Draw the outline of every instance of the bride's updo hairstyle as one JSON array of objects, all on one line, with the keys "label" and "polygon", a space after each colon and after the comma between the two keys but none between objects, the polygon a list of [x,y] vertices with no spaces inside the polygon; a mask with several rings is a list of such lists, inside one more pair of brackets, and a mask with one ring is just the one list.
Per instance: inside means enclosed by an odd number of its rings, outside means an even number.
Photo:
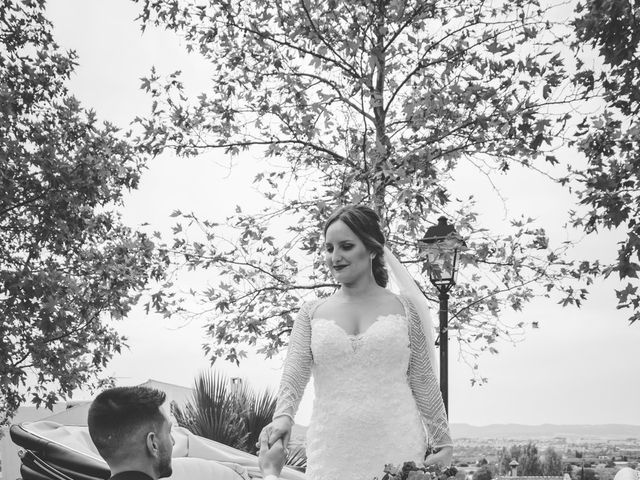
[{"label": "bride's updo hairstyle", "polygon": [[380,219],[376,212],[372,209],[363,205],[348,205],[338,209],[329,217],[324,226],[324,236],[330,225],[339,220],[346,224],[363,243],[368,250],[375,254],[375,256],[372,261],[372,270],[376,283],[382,287],[386,287],[388,280],[388,275],[383,258],[383,251],[385,240],[380,227]]}]

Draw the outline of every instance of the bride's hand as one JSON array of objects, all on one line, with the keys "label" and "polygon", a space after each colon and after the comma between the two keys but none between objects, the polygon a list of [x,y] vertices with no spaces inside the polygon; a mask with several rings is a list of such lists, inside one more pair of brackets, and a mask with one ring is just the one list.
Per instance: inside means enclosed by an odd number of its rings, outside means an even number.
[{"label": "bride's hand", "polygon": [[282,439],[284,447],[286,448],[290,439],[293,422],[288,416],[281,416],[276,418],[261,431],[259,438],[259,443],[255,446],[259,447],[263,437],[267,439],[268,446],[271,447],[278,439]]},{"label": "bride's hand", "polygon": [[446,468],[450,466],[452,462],[453,452],[453,447],[449,446],[446,446],[441,448],[436,452],[429,455],[427,457],[424,461],[424,466],[427,467],[431,465],[439,465],[444,468]]}]

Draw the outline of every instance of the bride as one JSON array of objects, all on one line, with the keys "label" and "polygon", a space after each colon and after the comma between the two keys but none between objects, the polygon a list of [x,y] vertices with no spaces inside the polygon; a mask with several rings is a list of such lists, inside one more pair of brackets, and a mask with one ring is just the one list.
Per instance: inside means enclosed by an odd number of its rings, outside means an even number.
[{"label": "bride", "polygon": [[[288,443],[295,413],[310,375],[314,376],[315,399],[307,439],[307,477],[311,480],[371,480],[382,477],[385,464],[401,465],[406,461],[415,461],[417,465],[450,464],[452,456],[452,442],[432,359],[421,319],[413,302],[403,295],[398,296],[387,289],[388,276],[384,256],[393,256],[385,247],[377,213],[365,206],[345,206],[331,215],[324,227],[326,264],[341,288],[332,296],[303,305],[294,324],[279,391],[276,411],[272,423],[262,431],[270,445],[280,438]],[[389,258],[395,269],[403,269],[395,258]],[[429,444],[435,452],[424,458]]]}]

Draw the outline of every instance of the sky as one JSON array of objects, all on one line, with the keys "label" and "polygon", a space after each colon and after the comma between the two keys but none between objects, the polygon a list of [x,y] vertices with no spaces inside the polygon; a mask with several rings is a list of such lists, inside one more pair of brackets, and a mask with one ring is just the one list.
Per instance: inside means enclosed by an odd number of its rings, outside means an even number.
[{"label": "sky", "polygon": [[[544,424],[590,424],[623,423],[640,425],[640,325],[628,325],[626,312],[615,310],[614,280],[597,283],[588,302],[581,308],[563,308],[546,298],[533,301],[521,314],[507,313],[505,319],[511,321],[539,322],[540,329],[527,328],[525,337],[515,344],[499,342],[499,354],[482,356],[479,364],[480,374],[489,380],[484,386],[471,386],[469,366],[458,359],[455,341],[450,346],[449,400],[450,422],[480,425],[499,423]],[[187,54],[180,39],[172,33],[150,28],[143,34],[134,20],[141,6],[126,0],[48,0],[48,15],[54,24],[55,39],[63,48],[76,50],[80,63],[69,85],[71,92],[87,107],[95,108],[99,116],[125,128],[136,115],[148,113],[151,103],[140,88],[140,80],[154,65],[161,75],[182,69],[189,92],[198,93],[206,88],[210,66],[196,54]],[[261,163],[258,155],[233,160],[218,153],[209,153],[195,159],[182,159],[166,154],[153,160],[144,174],[139,189],[127,195],[122,212],[124,221],[133,226],[147,222],[163,231],[172,223],[169,216],[173,210],[192,211],[210,219],[223,218],[237,201],[254,205],[261,199],[249,184]],[[201,320],[160,319],[135,309],[128,318],[114,325],[128,338],[130,349],[113,359],[107,370],[121,384],[141,383],[149,378],[190,387],[196,374],[210,366],[200,346],[206,341]],[[459,193],[475,193],[485,227],[499,231],[506,223],[505,205],[509,205],[509,217],[519,212],[541,220],[556,243],[573,236],[562,228],[572,200],[567,191],[517,170],[508,176],[493,178],[505,201],[497,198],[488,181],[463,169],[456,180]],[[255,386],[275,389],[278,384],[284,355],[271,361],[252,356],[239,367],[218,361],[215,367],[231,375],[245,378]],[[575,255],[612,260],[618,233],[605,233],[583,239]],[[296,418],[299,423],[308,424],[313,395],[309,388]]]}]

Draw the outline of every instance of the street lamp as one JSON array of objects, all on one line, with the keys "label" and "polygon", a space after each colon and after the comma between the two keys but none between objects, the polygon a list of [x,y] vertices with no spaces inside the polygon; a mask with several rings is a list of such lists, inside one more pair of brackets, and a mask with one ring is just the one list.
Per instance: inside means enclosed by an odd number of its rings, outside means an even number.
[{"label": "street lamp", "polygon": [[241,390],[243,385],[243,379],[240,377],[232,377],[231,380],[231,391],[234,396],[237,396]]},{"label": "street lamp", "polygon": [[448,305],[449,291],[456,281],[459,252],[465,249],[466,245],[463,239],[455,230],[454,226],[447,223],[447,218],[443,216],[438,219],[438,224],[429,228],[421,240],[422,246],[422,251],[426,256],[429,279],[439,292],[439,338],[438,342],[440,354],[440,387],[445,408],[448,416]]}]

